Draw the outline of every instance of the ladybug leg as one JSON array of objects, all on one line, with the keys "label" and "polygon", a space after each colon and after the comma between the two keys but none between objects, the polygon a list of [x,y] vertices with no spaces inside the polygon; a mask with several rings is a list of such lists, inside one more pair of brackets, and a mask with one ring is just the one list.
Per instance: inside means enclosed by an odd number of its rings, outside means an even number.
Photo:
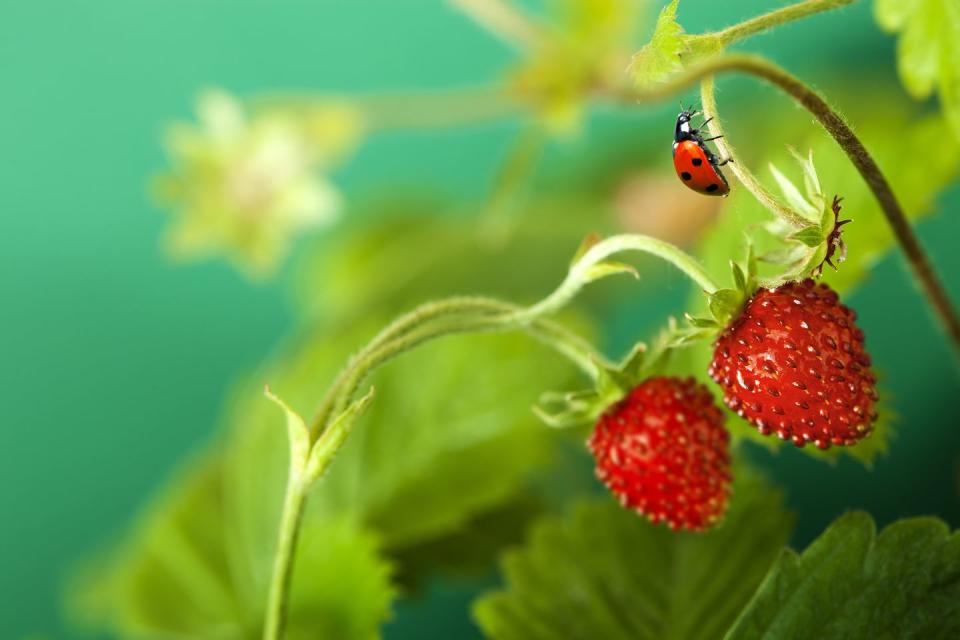
[{"label": "ladybug leg", "polygon": [[716,166],[723,166],[733,162],[735,161],[730,157],[729,157],[725,159],[719,162],[718,162]]},{"label": "ladybug leg", "polygon": [[704,138],[703,141],[706,142],[711,141],[725,137],[722,135],[717,135],[709,138]]},{"label": "ladybug leg", "polygon": [[711,117],[704,120],[699,126],[698,124],[698,129],[701,129],[714,119],[715,118]]}]

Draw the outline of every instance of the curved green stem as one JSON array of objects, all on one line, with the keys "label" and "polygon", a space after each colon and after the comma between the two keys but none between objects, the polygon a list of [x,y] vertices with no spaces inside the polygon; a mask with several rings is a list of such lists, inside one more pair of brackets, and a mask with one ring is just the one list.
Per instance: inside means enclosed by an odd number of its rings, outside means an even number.
[{"label": "curved green stem", "polygon": [[[356,370],[370,371],[384,361],[384,353],[397,348],[396,353],[390,353],[388,358],[398,354],[414,345],[407,346],[406,341],[410,333],[419,328],[420,332],[415,342],[422,342],[423,327],[429,328],[436,320],[452,317],[454,330],[457,322],[479,322],[485,320],[504,323],[503,316],[517,312],[523,308],[504,302],[484,297],[455,297],[435,302],[427,303],[395,320],[377,335],[359,352],[351,360],[338,376],[327,392],[318,411],[310,424],[311,435],[315,436],[321,431],[332,415],[336,415],[352,395],[363,376],[353,385],[350,393],[344,394],[341,389]],[[591,377],[595,374],[593,360],[602,359],[586,341],[557,324],[539,319],[533,326],[527,328],[529,333],[567,357]],[[455,332],[444,324],[434,328],[437,336]],[[463,331],[471,330],[465,323]]]},{"label": "curved green stem", "polygon": [[526,309],[519,314],[517,320],[522,322],[524,316],[534,317],[550,313],[566,304],[590,278],[590,271],[610,256],[625,251],[637,251],[657,256],[669,262],[685,273],[706,293],[713,293],[719,288],[702,266],[692,257],[671,244],[653,237],[637,234],[625,234],[612,237],[601,241],[589,248],[570,270],[566,279],[552,294],[540,302]]},{"label": "curved green stem", "polygon": [[719,288],[696,260],[673,245],[658,239],[638,234],[625,234],[599,241],[584,252],[571,267],[566,278],[554,292],[537,304],[524,308],[493,300],[478,298],[464,298],[453,304],[434,303],[409,314],[375,339],[341,374],[331,389],[312,428],[321,430],[324,422],[344,409],[365,377],[375,368],[387,360],[427,340],[452,333],[523,328],[573,361],[591,376],[596,376],[595,364],[603,358],[584,342],[561,327],[541,319],[563,307],[588,283],[602,276],[595,271],[609,256],[626,251],[638,251],[654,255],[666,260],[688,275],[704,292],[713,293]]},{"label": "curved green stem", "polygon": [[741,72],[763,79],[788,94],[812,114],[841,147],[858,170],[880,206],[915,276],[934,311],[945,327],[954,348],[960,353],[960,320],[943,286],[919,242],[886,178],[862,143],[836,111],[818,94],[795,77],[771,62],[755,56],[731,54],[713,58],[692,66],[667,82],[649,90],[632,92],[620,95],[633,101],[652,101],[669,97],[706,77],[721,73]]},{"label": "curved green stem", "polygon": [[[464,309],[465,313],[436,316],[434,320],[365,350],[363,356],[345,371],[334,391],[334,401],[329,415],[338,415],[348,404],[365,378],[384,363],[426,342],[445,336],[462,333],[500,332],[521,329],[567,358],[592,379],[597,377],[597,363],[605,363],[605,359],[584,340],[557,324],[541,319],[528,319],[523,308],[489,299],[487,308],[480,308],[478,314]],[[493,315],[488,312],[498,305],[501,311]]]},{"label": "curved green stem", "polygon": [[[691,257],[669,243],[641,235],[622,235],[599,241],[588,248],[575,260],[567,276],[554,293],[535,305],[525,308],[488,298],[460,297],[426,304],[391,323],[354,357],[334,381],[309,429],[299,418],[304,448],[330,437],[331,445],[325,449],[316,478],[323,472],[347,436],[349,428],[343,427],[334,432],[362,381],[378,367],[393,358],[422,344],[446,335],[469,332],[524,330],[569,359],[595,380],[599,374],[598,368],[606,365],[606,360],[581,338],[543,317],[557,311],[568,302],[589,282],[625,269],[604,261],[611,255],[629,250],[645,252],[666,259],[686,273],[705,291],[711,293],[718,288],[701,266]],[[292,446],[290,473],[278,537],[278,544],[268,602],[267,621],[264,631],[264,640],[279,640],[283,635],[297,536],[308,489],[303,471],[293,459],[294,455]]]},{"label": "curved green stem", "polygon": [[722,124],[717,111],[714,92],[714,76],[709,76],[701,79],[701,102],[703,111],[712,118],[708,126],[712,137],[721,136],[713,140],[722,157],[732,159],[727,167],[738,179],[748,191],[769,210],[777,215],[785,222],[791,226],[798,229],[809,226],[815,223],[786,205],[779,199],[768,191],[763,185],[743,163],[739,162],[732,146],[723,133]]}]

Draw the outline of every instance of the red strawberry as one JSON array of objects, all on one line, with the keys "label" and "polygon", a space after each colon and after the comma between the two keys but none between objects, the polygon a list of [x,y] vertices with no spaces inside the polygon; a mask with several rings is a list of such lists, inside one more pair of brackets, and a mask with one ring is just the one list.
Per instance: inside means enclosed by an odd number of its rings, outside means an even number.
[{"label": "red strawberry", "polygon": [[690,378],[654,377],[643,382],[599,418],[588,444],[595,458],[597,475],[626,507],[635,509],[655,523],[665,521],[673,529],[701,530],[715,523],[726,509],[732,479],[728,432],[724,428],[725,417],[707,388]]},{"label": "red strawberry", "polygon": [[825,284],[816,285],[809,279],[799,283],[789,283],[772,290],[762,288],[749,301],[742,312],[718,338],[709,374],[725,391],[724,403],[764,434],[775,432],[782,439],[790,439],[797,447],[811,441],[824,450],[834,445],[851,445],[868,435],[875,419],[876,379],[870,368],[871,360],[864,350],[864,333],[855,325],[856,313],[839,302],[839,296]]}]

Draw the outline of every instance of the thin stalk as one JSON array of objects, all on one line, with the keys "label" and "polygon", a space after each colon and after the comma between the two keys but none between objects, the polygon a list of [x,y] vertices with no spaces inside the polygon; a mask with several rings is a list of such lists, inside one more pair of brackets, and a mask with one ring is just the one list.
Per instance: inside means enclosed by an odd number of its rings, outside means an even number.
[{"label": "thin stalk", "polygon": [[591,247],[571,269],[566,279],[552,294],[537,304],[522,311],[520,316],[534,317],[548,313],[566,304],[582,287],[590,269],[611,255],[630,250],[651,254],[666,260],[682,271],[689,277],[706,293],[713,293],[719,288],[706,271],[694,258],[667,242],[648,236],[637,234],[625,234],[612,237],[602,241]]},{"label": "thin stalk", "polygon": [[721,39],[723,47],[745,38],[781,25],[819,13],[842,7],[851,4],[858,0],[808,0],[772,11],[708,35],[716,36]]},{"label": "thin stalk", "polygon": [[769,210],[776,214],[785,222],[797,229],[819,223],[808,219],[783,203],[777,197],[770,193],[745,165],[737,160],[737,156],[732,146],[724,134],[717,110],[714,93],[714,76],[709,76],[701,79],[701,102],[704,113],[712,119],[708,125],[711,137],[721,136],[714,141],[721,156],[732,160],[726,167],[734,174],[747,190]]},{"label": "thin stalk", "polygon": [[[340,374],[328,394],[311,429],[321,429],[326,422],[345,408],[368,373],[387,360],[428,340],[453,333],[521,328],[531,333],[569,358],[593,377],[596,363],[603,358],[585,343],[557,325],[546,322],[541,318],[562,308],[588,283],[597,278],[592,270],[612,255],[626,251],[637,251],[657,256],[671,263],[685,273],[706,293],[713,293],[719,288],[702,266],[692,257],[671,244],[655,238],[638,234],[624,234],[599,241],[582,254],[571,267],[566,278],[554,292],[540,302],[525,308],[496,301],[473,298],[462,299],[459,307],[434,303],[425,309],[415,311],[393,325],[386,333],[390,340],[376,339]],[[405,331],[416,325],[416,331]],[[453,315],[459,311],[466,315]],[[490,313],[499,308],[500,313]]]},{"label": "thin stalk", "polygon": [[842,118],[822,97],[795,77],[771,62],[755,56],[731,54],[714,58],[692,66],[669,81],[650,90],[631,92],[621,95],[633,101],[652,101],[669,97],[704,78],[721,73],[741,72],[763,79],[788,94],[813,115],[842,148],[857,169],[877,200],[907,260],[929,303],[947,331],[954,348],[960,353],[960,319],[930,261],[920,244],[887,180],[868,151]]},{"label": "thin stalk", "polygon": [[403,336],[415,328],[426,324],[434,319],[449,315],[468,313],[480,314],[484,313],[493,314],[504,312],[501,302],[486,298],[463,296],[427,303],[399,317],[380,332],[359,352],[353,356],[348,364],[338,375],[324,397],[317,412],[310,423],[311,438],[315,438],[329,420],[336,403],[339,389],[350,372],[358,366],[385,343]]},{"label": "thin stalk", "polygon": [[263,635],[264,640],[281,640],[284,636],[287,615],[289,594],[293,571],[295,552],[306,500],[306,491],[300,473],[291,471],[286,488],[271,579],[268,596],[266,619]]},{"label": "thin stalk", "polygon": [[462,333],[502,332],[521,329],[570,360],[592,379],[597,376],[596,365],[606,361],[588,343],[559,325],[545,320],[529,320],[522,314],[523,308],[508,305],[499,314],[491,315],[486,313],[437,316],[434,320],[364,351],[363,356],[347,369],[334,386],[334,399],[327,417],[338,415],[350,401],[365,378],[377,368],[392,359],[424,343],[441,337]]}]

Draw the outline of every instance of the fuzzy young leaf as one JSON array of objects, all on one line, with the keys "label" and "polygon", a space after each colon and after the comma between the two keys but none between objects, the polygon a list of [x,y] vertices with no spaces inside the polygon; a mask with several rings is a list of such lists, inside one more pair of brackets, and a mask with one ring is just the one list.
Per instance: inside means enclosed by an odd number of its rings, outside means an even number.
[{"label": "fuzzy young leaf", "polygon": [[906,88],[911,95],[919,99],[927,98],[937,87],[944,113],[956,136],[960,139],[960,5],[954,0],[875,0],[874,9],[878,23],[886,30],[900,33],[898,44],[898,71]]},{"label": "fuzzy young leaf", "polygon": [[631,69],[635,82],[639,85],[660,82],[682,68],[681,56],[686,49],[683,30],[675,17],[679,0],[673,0],[662,9],[657,21],[651,41],[635,54],[631,63]]},{"label": "fuzzy young leaf", "polygon": [[960,638],[960,534],[950,532],[946,524],[933,518],[913,518],[895,522],[877,535],[874,522],[867,514],[854,512],[839,518],[800,555],[787,549],[758,590],[756,595],[726,636],[727,640],[745,640],[776,637],[836,639],[905,638]]},{"label": "fuzzy young leaf", "polygon": [[566,519],[546,518],[535,527],[525,547],[503,558],[506,590],[483,596],[474,607],[474,614],[486,635],[497,640],[518,640],[530,638],[571,640],[671,638],[684,639],[720,637],[752,594],[790,534],[791,518],[783,511],[779,495],[754,481],[739,481],[729,513],[722,525],[706,533],[676,533],[648,522],[610,500],[578,504]]},{"label": "fuzzy young leaf", "polygon": [[640,86],[661,82],[685,66],[697,60],[720,52],[722,44],[717,37],[711,34],[701,35],[686,35],[675,17],[680,0],[673,0],[661,10],[651,40],[633,56],[630,67],[634,82]]}]

